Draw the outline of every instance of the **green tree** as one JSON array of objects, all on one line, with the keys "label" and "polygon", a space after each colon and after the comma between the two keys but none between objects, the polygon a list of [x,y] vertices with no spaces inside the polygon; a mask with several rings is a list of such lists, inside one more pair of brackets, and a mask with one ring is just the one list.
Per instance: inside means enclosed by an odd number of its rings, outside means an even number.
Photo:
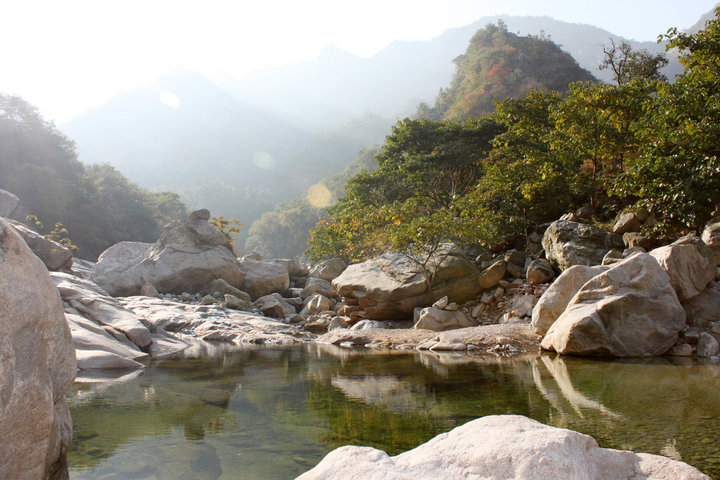
[{"label": "green tree", "polygon": [[616,45],[615,41],[611,37],[610,42],[610,46],[603,46],[603,50],[605,57],[599,67],[601,70],[606,69],[610,69],[613,73],[614,78],[617,85],[624,85],[629,83],[634,80],[654,80],[665,81],[668,79],[660,72],[668,63],[667,57],[663,54],[651,54],[647,50],[633,51],[629,43],[623,40],[620,45]]}]

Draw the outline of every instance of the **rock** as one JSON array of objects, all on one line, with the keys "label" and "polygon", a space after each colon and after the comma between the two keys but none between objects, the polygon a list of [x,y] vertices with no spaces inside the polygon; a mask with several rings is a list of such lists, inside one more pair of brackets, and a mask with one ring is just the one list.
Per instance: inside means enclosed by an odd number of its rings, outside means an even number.
[{"label": "rock", "polygon": [[232,295],[246,302],[251,302],[250,295],[243,291],[231,285],[225,280],[221,278],[216,278],[211,282],[207,288],[208,293],[215,296],[222,297],[225,295]]},{"label": "rock", "polygon": [[111,247],[101,254],[92,274],[92,279],[113,296],[137,295],[145,282],[151,282],[159,292],[179,294],[184,292],[195,293],[205,290],[214,279],[221,278],[231,285],[238,287],[243,283],[244,274],[238,267],[229,242],[221,232],[204,220],[198,219],[187,222],[172,222],[166,226],[158,241],[151,245],[135,242],[122,242]]},{"label": "rock", "polygon": [[714,252],[716,259],[716,265],[720,267],[720,216],[712,219],[706,224],[702,234],[702,239]]},{"label": "rock", "polygon": [[513,263],[508,263],[507,266],[507,273],[509,273],[512,277],[519,278],[524,278],[525,276],[525,272],[524,268]]},{"label": "rock", "polygon": [[275,259],[271,261],[282,265],[286,267],[291,278],[305,276],[309,275],[309,270],[308,266],[299,262],[298,260],[293,258],[294,259]]},{"label": "rock", "polygon": [[141,287],[140,291],[140,295],[144,296],[153,297],[157,297],[160,295],[159,294],[157,290],[151,283],[147,282]]},{"label": "rock", "polygon": [[73,344],[75,348],[77,360],[77,365],[80,370],[114,368],[125,368],[142,369],[143,365],[135,360],[144,358],[148,355],[130,342],[124,342],[111,335],[100,325],[80,315],[66,313],[66,318],[71,332]]},{"label": "rock", "polygon": [[504,259],[499,259],[493,263],[480,274],[478,278],[479,287],[485,290],[491,289],[497,286],[499,281],[503,278],[507,270],[507,264]]},{"label": "rock", "polygon": [[487,305],[483,303],[480,303],[480,304],[474,307],[471,313],[471,317],[475,319],[479,318],[483,312],[487,309]]},{"label": "rock", "polygon": [[65,460],[72,436],[72,423],[64,394],[72,384],[77,370],[74,347],[59,294],[49,276],[45,265],[31,250],[14,228],[5,219],[0,219],[0,332],[0,438],[0,477],[7,479],[66,479],[68,474]]},{"label": "rock", "polygon": [[603,257],[602,264],[605,266],[612,265],[621,261],[625,258],[620,250],[614,249],[608,251],[606,255]]},{"label": "rock", "polygon": [[640,247],[646,250],[650,250],[658,246],[658,241],[654,238],[650,236],[643,234],[639,232],[628,232],[623,234],[623,242],[627,248]]},{"label": "rock", "polygon": [[337,293],[330,282],[319,278],[311,277],[308,281],[305,287],[301,290],[300,295],[301,298],[305,299],[315,294],[319,294],[328,297],[333,297],[337,296]]},{"label": "rock", "polygon": [[210,211],[206,209],[198,209],[200,210],[193,211],[190,215],[190,217],[189,217],[191,221],[200,220],[208,221],[211,217]]},{"label": "rock", "polygon": [[274,292],[278,293],[283,292],[289,288],[289,274],[288,270],[285,266],[276,263],[253,259],[246,256],[241,259],[238,264],[245,276],[242,288],[249,294],[252,299],[256,299]]},{"label": "rock", "polygon": [[340,258],[333,258],[322,262],[313,268],[310,272],[310,276],[320,278],[324,280],[331,281],[338,277],[347,268],[347,264]]},{"label": "rock", "polygon": [[591,220],[595,213],[595,209],[590,206],[584,206],[579,208],[574,212],[576,217],[582,220]]},{"label": "rock", "polygon": [[580,219],[574,212],[570,212],[561,216],[559,220],[562,221],[578,222],[581,220]]},{"label": "rock", "polygon": [[305,305],[300,314],[306,317],[310,315],[317,314],[328,311],[331,311],[332,307],[332,301],[324,295],[320,294],[314,294],[306,299]]},{"label": "rock", "polygon": [[653,250],[649,253],[657,260],[663,269],[670,276],[670,281],[680,300],[686,300],[698,295],[714,279],[717,267],[714,263],[710,263],[707,257],[693,244],[673,244]]},{"label": "rock", "polygon": [[511,249],[504,253],[504,260],[509,264],[513,264],[520,267],[524,267],[526,259],[525,253],[519,250],[515,249]]},{"label": "rock", "polygon": [[447,311],[432,307],[422,309],[419,319],[413,328],[439,331],[467,327],[475,325],[475,322],[471,319],[462,311]]},{"label": "rock", "polygon": [[274,318],[283,319],[287,318],[297,313],[293,306],[287,303],[281,295],[277,293],[271,293],[256,300],[255,304],[260,311],[266,316]]},{"label": "rock", "polygon": [[698,357],[711,357],[718,354],[720,350],[720,346],[715,338],[710,334],[706,332],[701,332],[698,338],[697,353]]},{"label": "rock", "polygon": [[5,219],[10,225],[22,238],[36,256],[40,258],[48,270],[71,269],[73,261],[73,254],[71,249],[55,241],[48,239],[21,223],[14,220]]},{"label": "rock", "polygon": [[536,259],[531,262],[526,273],[526,281],[532,285],[545,283],[549,282],[555,277],[555,273],[550,262],[546,259]]},{"label": "rock", "polygon": [[692,356],[693,352],[692,346],[686,343],[681,343],[683,344],[678,344],[672,347],[666,354],[672,356],[684,357],[688,357]]},{"label": "rock", "polygon": [[632,212],[628,212],[620,215],[615,223],[613,227],[613,233],[617,234],[622,235],[628,232],[639,232],[641,228],[642,223],[636,214]]},{"label": "rock", "polygon": [[336,316],[328,323],[327,331],[331,331],[340,328],[348,328],[349,324],[348,325],[349,317]]},{"label": "rock", "polygon": [[565,354],[634,357],[662,355],[677,342],[679,333],[685,326],[685,314],[665,272],[650,254],[639,254],[629,258],[591,279],[584,284],[568,304],[566,309],[548,330],[541,344],[543,348]]},{"label": "rock", "polygon": [[520,415],[499,415],[479,418],[438,436],[410,451],[391,457],[384,452],[370,447],[345,446],[332,451],[314,468],[300,476],[297,480],[341,480],[355,478],[366,480],[396,479],[401,480],[506,480],[624,480],[633,479],[656,480],[710,480],[710,478],[687,464],[656,455],[638,454],[628,451],[600,448],[592,437],[570,430],[548,426]]},{"label": "rock", "polygon": [[532,315],[533,308],[536,304],[538,300],[536,296],[530,294],[519,296],[514,298],[511,305],[510,310],[511,315],[520,318]]},{"label": "rock", "polygon": [[562,271],[574,265],[600,265],[604,256],[608,251],[614,248],[621,249],[625,247],[620,235],[606,232],[597,228],[587,225],[574,222],[560,220],[552,223],[544,233],[542,243],[546,253],[546,258]]},{"label": "rock", "polygon": [[225,294],[223,297],[225,305],[230,308],[238,310],[246,310],[249,306],[250,302],[249,295],[246,299],[240,298],[231,294]]},{"label": "rock", "polygon": [[351,327],[351,330],[359,330],[378,329],[382,329],[386,328],[385,322],[374,320],[370,320],[366,319],[362,320]]},{"label": "rock", "polygon": [[688,300],[682,302],[685,310],[688,324],[700,328],[704,328],[713,322],[720,321],[720,282],[711,282],[702,292]]},{"label": "rock", "polygon": [[0,189],[0,217],[11,217],[13,213],[19,202],[19,198],[17,196],[10,192]]},{"label": "rock", "polygon": [[462,302],[472,299],[480,292],[478,282],[479,270],[460,251],[446,255],[454,247],[447,246],[428,262],[429,269],[436,270],[431,291],[429,290],[425,278],[415,263],[402,254],[388,253],[374,259],[350,266],[338,277],[331,284],[341,296],[356,302],[360,305],[369,319],[409,319],[415,307],[430,305],[436,300],[447,295],[451,301]]},{"label": "rock", "polygon": [[439,309],[443,309],[448,306],[449,300],[447,296],[444,296],[431,305],[433,306],[432,307]]},{"label": "rock", "polygon": [[210,305],[219,304],[220,302],[218,299],[211,295],[204,295],[200,301],[200,305]]}]

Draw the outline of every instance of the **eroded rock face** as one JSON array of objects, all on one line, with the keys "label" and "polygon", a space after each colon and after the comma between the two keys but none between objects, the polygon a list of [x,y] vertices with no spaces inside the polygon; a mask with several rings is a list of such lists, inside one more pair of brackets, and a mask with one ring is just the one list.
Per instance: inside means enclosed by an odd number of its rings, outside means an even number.
[{"label": "eroded rock face", "polygon": [[72,434],[72,424],[64,394],[75,378],[76,368],[75,353],[59,295],[49,276],[46,268],[9,224],[0,219],[0,337],[0,439],[0,477],[10,479],[58,479],[67,478],[65,459]]},{"label": "eroded rock face", "polygon": [[572,299],[565,310],[549,329],[541,344],[543,348],[565,354],[633,357],[662,355],[678,341],[678,333],[685,327],[685,313],[670,282],[669,278],[652,255],[640,254],[631,257],[586,282]]},{"label": "eroded rock face", "polygon": [[520,415],[483,416],[438,436],[410,451],[391,457],[384,452],[370,447],[345,446],[332,451],[313,469],[300,476],[297,480],[337,480],[355,478],[367,480],[393,479],[400,480],[506,480],[623,480],[634,479],[657,480],[711,480],[692,466],[660,456],[600,448],[593,437],[569,430],[547,426]]},{"label": "eroded rock face", "polygon": [[221,232],[201,218],[185,222],[173,222],[166,227],[158,241],[151,245],[137,242],[122,242],[111,247],[101,254],[93,270],[92,279],[112,296],[123,296],[138,295],[142,286],[147,282],[152,283],[160,293],[195,293],[205,289],[214,279],[221,278],[234,287],[241,287],[244,277],[243,272],[237,267],[236,260],[228,240]]},{"label": "eroded rock face", "polygon": [[621,250],[625,247],[621,235],[609,233],[589,225],[564,220],[560,220],[552,223],[544,233],[542,243],[547,259],[562,271],[574,265],[597,265],[601,264],[604,256],[608,251],[614,248]]},{"label": "eroded rock face", "polygon": [[333,280],[332,285],[341,296],[353,299],[365,312],[368,318],[377,320],[411,318],[414,307],[430,305],[439,298],[447,295],[452,302],[463,302],[475,297],[481,291],[478,281],[479,272],[476,266],[461,254],[444,257],[437,257],[437,262],[441,261],[434,278],[432,289],[430,292],[425,279],[415,263],[402,254],[386,253],[372,260],[349,266],[340,276]]}]

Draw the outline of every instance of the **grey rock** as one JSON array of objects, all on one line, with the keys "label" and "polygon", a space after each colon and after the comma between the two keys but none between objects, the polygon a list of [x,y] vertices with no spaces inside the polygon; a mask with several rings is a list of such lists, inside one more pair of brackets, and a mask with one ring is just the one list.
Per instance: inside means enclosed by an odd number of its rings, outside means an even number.
[{"label": "grey rock", "polygon": [[701,238],[713,251],[716,259],[716,265],[720,267],[720,217],[715,217],[707,223],[703,231]]},{"label": "grey rock", "polygon": [[277,293],[271,293],[256,300],[255,304],[260,311],[266,316],[280,319],[284,319],[296,314],[297,312],[293,306],[287,303],[281,295]]},{"label": "grey rock", "polygon": [[251,298],[249,294],[229,284],[228,282],[221,278],[217,278],[210,283],[207,290],[210,294],[221,298],[226,295],[231,295],[240,299],[246,302],[251,302]]},{"label": "grey rock", "polygon": [[19,202],[19,198],[17,196],[10,192],[0,189],[0,217],[11,217],[17,206]]},{"label": "grey rock", "polygon": [[338,295],[335,289],[329,281],[318,278],[311,277],[304,288],[300,292],[299,296],[304,299],[316,294],[323,295],[327,297],[334,297]]},{"label": "grey rock", "polygon": [[628,232],[639,232],[642,226],[642,223],[636,214],[632,212],[620,214],[613,227],[613,233],[618,233],[616,234],[622,235]]},{"label": "grey rock", "polygon": [[704,256],[698,247],[690,243],[674,244],[652,250],[650,254],[657,260],[665,272],[669,275],[671,283],[680,300],[687,300],[699,294],[715,278],[716,265],[708,260],[708,256]]},{"label": "grey rock", "polygon": [[487,290],[491,289],[497,286],[500,281],[504,276],[507,270],[507,263],[502,259],[498,259],[483,271],[478,278],[478,284],[482,289]]},{"label": "grey rock", "polygon": [[625,247],[620,235],[606,232],[592,226],[574,222],[560,220],[552,223],[545,232],[542,243],[545,250],[547,259],[562,271],[574,265],[598,265],[602,263],[603,258],[608,251],[614,248],[621,249]]},{"label": "grey rock", "polygon": [[277,263],[258,260],[246,256],[238,261],[239,268],[244,274],[244,280],[242,284],[242,289],[248,293],[254,300],[268,294],[285,292],[289,287],[289,273],[286,267]]},{"label": "grey rock", "polygon": [[540,284],[550,282],[555,277],[555,273],[550,262],[546,259],[537,259],[532,261],[528,267],[526,274],[526,279],[529,284]]},{"label": "grey rock", "polygon": [[715,322],[720,322],[720,282],[713,281],[701,292],[697,295],[689,299],[682,302],[686,313],[688,324],[700,328],[705,328]]},{"label": "grey rock", "polygon": [[333,258],[322,262],[313,268],[310,272],[310,276],[320,278],[324,280],[331,281],[338,277],[347,268],[347,264],[340,258]]},{"label": "grey rock", "polygon": [[419,318],[413,328],[418,329],[422,329],[438,331],[467,327],[475,325],[474,319],[469,318],[463,311],[451,311],[443,310],[432,307],[429,307],[422,310]]},{"label": "grey rock", "polygon": [[718,354],[720,350],[720,346],[715,338],[710,334],[706,332],[701,332],[698,337],[697,352],[698,357],[711,357]]},{"label": "grey rock", "polygon": [[53,240],[48,239],[21,223],[14,220],[5,219],[23,239],[35,255],[40,258],[47,268],[50,270],[71,269],[73,261],[73,254],[71,249]]},{"label": "grey rock", "polygon": [[211,214],[209,210],[205,209],[201,209],[194,211],[190,214],[189,218],[191,221],[198,220],[202,220],[207,221],[211,218]]}]

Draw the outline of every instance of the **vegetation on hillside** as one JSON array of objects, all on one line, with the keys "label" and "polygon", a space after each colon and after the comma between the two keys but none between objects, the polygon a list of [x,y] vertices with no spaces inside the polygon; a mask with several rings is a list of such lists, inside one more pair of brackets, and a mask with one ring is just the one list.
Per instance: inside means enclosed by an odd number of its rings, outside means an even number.
[{"label": "vegetation on hillside", "polygon": [[[473,94],[461,87],[469,75],[460,70],[450,89],[441,93],[437,104],[452,116],[467,117],[467,121],[441,120],[404,120],[396,125],[378,157],[379,170],[357,175],[348,181],[347,194],[312,231],[307,254],[314,259],[340,255],[357,261],[387,249],[412,252],[417,246],[449,241],[499,246],[523,237],[537,224],[549,221],[580,206],[592,205],[599,216],[608,218],[625,209],[644,206],[657,217],[656,232],[681,232],[701,229],[720,204],[720,71],[720,11],[698,34],[685,34],[673,29],[661,38],[680,51],[685,72],[671,84],[657,73],[663,57],[607,49],[608,60],[644,61],[643,68],[624,69],[613,86],[584,81],[572,83],[564,94],[532,87],[526,95],[502,100],[491,115],[475,117]],[[475,37],[512,38],[495,26]]]},{"label": "vegetation on hillside", "polygon": [[154,241],[167,221],[182,217],[187,213],[185,207],[174,193],[146,191],[131,183],[109,164],[83,166],[77,159],[74,143],[64,135],[51,123],[44,120],[35,108],[19,97],[0,95],[0,188],[18,195],[25,213],[20,220],[29,214],[45,225],[63,224],[68,236],[77,247],[79,257],[93,259],[107,247],[121,240]]}]

